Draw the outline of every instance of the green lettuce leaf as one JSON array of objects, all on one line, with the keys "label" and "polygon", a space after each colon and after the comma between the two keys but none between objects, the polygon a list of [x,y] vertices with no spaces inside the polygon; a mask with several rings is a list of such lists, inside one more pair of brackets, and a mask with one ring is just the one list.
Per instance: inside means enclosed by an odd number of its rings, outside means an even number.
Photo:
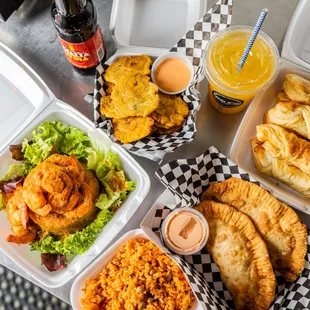
[{"label": "green lettuce leaf", "polygon": [[100,195],[96,202],[96,206],[101,209],[105,209],[116,210],[127,197],[129,193],[135,189],[136,182],[132,181],[126,181],[125,175],[123,171],[110,170],[108,174],[103,178],[101,180],[106,192]]},{"label": "green lettuce leaf", "polygon": [[73,127],[68,127],[68,131],[64,134],[63,139],[59,147],[60,149],[60,153],[63,153],[77,158],[82,160],[86,160],[88,156],[89,152],[89,148],[91,147],[91,142],[89,138],[85,133],[78,129]]},{"label": "green lettuce leaf", "polygon": [[56,152],[57,153],[70,155],[82,160],[86,160],[91,149],[91,142],[88,136],[82,131],[74,127],[66,126],[62,122],[53,121],[51,122],[46,122],[39,125],[32,133],[33,139],[32,137],[31,144],[26,138],[22,144],[22,150],[25,159],[24,164],[24,170],[28,172],[52,154]]},{"label": "green lettuce leaf", "polygon": [[22,152],[24,153],[24,157],[29,163],[33,165],[37,165],[51,155],[53,151],[55,152],[59,151],[59,146],[62,140],[63,140],[63,136],[67,129],[68,128],[59,122],[46,122],[39,125],[32,133],[32,139],[31,144],[26,138],[22,144]]},{"label": "green lettuce leaf", "polygon": [[1,192],[0,194],[0,210],[4,209],[5,207],[4,203],[3,202],[3,197]]},{"label": "green lettuce leaf", "polygon": [[112,219],[113,213],[106,209],[102,209],[98,214],[96,219],[90,224],[82,230],[77,232],[73,234],[68,235],[65,239],[61,240],[57,240],[57,238],[49,234],[40,240],[31,243],[31,250],[36,250],[42,253],[61,254],[66,255],[72,255],[81,254],[87,251],[89,247],[93,244],[99,234],[107,223]]},{"label": "green lettuce leaf", "polygon": [[11,165],[10,165],[8,170],[6,174],[0,179],[0,181],[9,181],[15,178],[16,177],[21,177],[25,175],[26,173],[24,169],[23,165],[15,164]]}]

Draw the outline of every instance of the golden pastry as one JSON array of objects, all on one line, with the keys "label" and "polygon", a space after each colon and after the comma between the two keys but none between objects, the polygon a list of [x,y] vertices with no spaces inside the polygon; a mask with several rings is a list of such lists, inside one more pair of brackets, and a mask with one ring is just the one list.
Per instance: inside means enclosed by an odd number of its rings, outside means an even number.
[{"label": "golden pastry", "polygon": [[279,126],[271,124],[265,124],[256,126],[257,134],[257,138],[262,144],[262,145],[269,155],[274,158],[282,159],[293,165],[297,167],[307,174],[310,174],[310,142],[303,139],[297,137],[295,134],[287,132],[287,131]]},{"label": "golden pastry", "polygon": [[306,226],[302,224],[294,210],[285,204],[279,201],[265,190],[256,184],[235,178],[231,178],[225,181],[211,184],[207,190],[202,194],[202,200],[214,200],[221,203],[224,203],[244,213],[249,216],[255,225],[258,231],[266,243],[272,264],[274,268],[280,271],[290,280],[294,280],[300,275],[304,268],[307,249],[307,230]]},{"label": "golden pastry", "polygon": [[275,124],[287,129],[294,131],[304,137],[310,140],[310,106],[301,104],[291,101],[285,102],[281,101],[276,104],[276,106],[271,109],[265,114],[264,119],[264,123]]},{"label": "golden pastry", "polygon": [[282,90],[278,93],[276,102],[285,101],[290,101],[290,99],[287,95],[284,90]]},{"label": "golden pastry", "polygon": [[116,84],[122,76],[127,74],[136,75],[134,74],[149,75],[150,73],[150,66],[152,62],[151,58],[147,55],[140,55],[136,56],[125,56],[121,57],[115,62],[110,65],[106,71],[104,75],[104,79],[108,82]]},{"label": "golden pastry", "polygon": [[297,191],[303,194],[305,197],[310,198],[310,176],[298,168],[288,163],[282,159],[272,158],[266,151],[259,141],[255,137],[251,141],[252,152],[255,165],[258,170],[263,173],[274,177],[287,184]]},{"label": "golden pastry", "polygon": [[152,127],[154,123],[153,119],[149,117],[141,117],[129,117],[121,119],[114,119],[112,120],[115,138],[123,143],[130,143],[141,139],[149,135],[152,131]]},{"label": "golden pastry", "polygon": [[287,74],[283,86],[285,91],[287,95],[291,100],[307,104],[310,104],[310,81],[296,74]]},{"label": "golden pastry", "polygon": [[240,212],[229,206],[211,201],[203,201],[194,208],[202,213],[208,221],[209,227],[209,238],[206,246],[208,251],[220,270],[222,281],[230,292],[233,298],[236,310],[255,309],[268,309],[274,298],[275,288],[276,282],[266,246],[264,242],[251,221],[244,213]]}]

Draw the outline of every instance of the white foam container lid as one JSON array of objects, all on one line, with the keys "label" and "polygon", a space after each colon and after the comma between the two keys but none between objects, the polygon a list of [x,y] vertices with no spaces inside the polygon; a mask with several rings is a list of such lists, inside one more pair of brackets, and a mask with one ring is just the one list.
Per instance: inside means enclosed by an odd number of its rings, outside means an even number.
[{"label": "white foam container lid", "polygon": [[[147,240],[151,239],[144,233],[142,229],[137,229],[130,231],[124,235],[113,245],[98,257],[95,262],[80,274],[74,282],[71,289],[70,298],[71,304],[74,310],[81,310],[82,308],[79,299],[83,297],[83,289],[85,286],[85,281],[90,278],[95,278],[98,273],[112,260],[116,253],[128,240],[133,239],[142,238]],[[201,309],[196,299],[193,305],[190,310],[196,310]],[[164,248],[160,246],[158,247],[164,252],[165,252]]]},{"label": "white foam container lid", "polygon": [[279,91],[283,89],[283,84],[287,73],[296,73],[310,80],[310,21],[308,14],[310,11],[310,0],[301,0],[291,20],[285,39],[282,53],[280,61],[280,68],[278,76],[273,84],[266,90],[256,96],[247,111],[238,130],[231,149],[230,157],[241,168],[248,172],[259,181],[266,185],[273,195],[297,209],[305,213],[310,214],[310,200],[305,197],[280,181],[274,178],[261,173],[256,168],[252,156],[250,141],[256,134],[256,126],[263,123],[263,115],[276,104],[276,98]]},{"label": "white foam container lid", "polygon": [[96,129],[91,121],[75,109],[55,97],[47,86],[30,67],[0,42],[0,89],[1,99],[0,130],[1,134],[0,147],[0,177],[6,172],[9,165],[17,162],[12,159],[9,150],[9,145],[21,143],[24,138],[30,138],[32,132],[41,122],[55,120],[77,127],[94,138],[99,140],[113,151],[119,155],[125,172],[128,178],[137,182],[136,189],[132,192],[100,234],[93,245],[84,254],[75,256],[65,269],[51,273],[41,264],[40,253],[36,251],[30,251],[30,245],[19,245],[7,242],[6,237],[12,232],[4,210],[0,212],[0,248],[7,256],[32,277],[45,286],[51,288],[59,287],[65,284],[85,268],[113,239],[121,230],[138,208],[149,191],[150,183],[148,175],[140,165],[120,146],[111,142],[108,136],[100,129]]},{"label": "white foam container lid", "polygon": [[114,0],[111,13],[110,30],[113,38],[117,45],[117,50],[116,54],[140,54],[144,53],[153,56],[159,56],[169,51],[195,24],[207,11],[207,0]]}]

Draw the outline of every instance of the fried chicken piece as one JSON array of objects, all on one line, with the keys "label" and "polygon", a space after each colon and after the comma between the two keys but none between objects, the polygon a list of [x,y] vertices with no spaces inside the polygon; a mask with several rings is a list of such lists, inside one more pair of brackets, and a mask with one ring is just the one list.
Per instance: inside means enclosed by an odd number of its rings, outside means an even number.
[{"label": "fried chicken piece", "polygon": [[179,97],[174,95],[170,95],[159,93],[159,105],[157,109],[150,115],[155,121],[155,127],[165,129],[176,128],[182,124],[186,116],[188,115],[189,111],[188,105]]},{"label": "fried chicken piece", "polygon": [[116,84],[122,76],[127,74],[136,75],[134,74],[149,75],[150,73],[150,66],[152,62],[151,58],[147,55],[140,55],[138,56],[128,56],[120,57],[117,61],[110,65],[105,74],[104,79],[108,82]]},{"label": "fried chicken piece", "polygon": [[156,110],[159,104],[159,100],[158,89],[156,85],[150,81],[150,77],[139,74],[135,75],[136,76],[128,75],[123,75],[113,89],[111,96],[105,96],[101,98],[100,107],[101,113],[107,117],[119,119],[134,116],[147,116],[151,113]]},{"label": "fried chicken piece", "polygon": [[154,122],[153,118],[147,117],[143,117],[137,116],[139,117],[129,117],[121,119],[113,119],[114,133],[115,137],[124,144],[136,141],[141,139],[147,136],[151,133]]}]

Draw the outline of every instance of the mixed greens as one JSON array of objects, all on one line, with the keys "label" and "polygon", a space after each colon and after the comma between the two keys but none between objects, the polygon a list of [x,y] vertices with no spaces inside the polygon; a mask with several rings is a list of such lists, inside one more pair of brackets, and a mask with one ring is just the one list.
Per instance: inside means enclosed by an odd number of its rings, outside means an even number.
[{"label": "mixed greens", "polygon": [[[94,171],[101,184],[103,190],[95,204],[100,210],[96,219],[85,228],[62,239],[57,238],[51,234],[45,234],[31,243],[31,250],[36,250],[42,253],[69,255],[83,254],[93,244],[97,236],[103,228],[111,219],[116,210],[126,198],[130,192],[135,189],[135,181],[127,181],[118,155],[109,150],[105,146],[94,140],[80,130],[56,121],[41,123],[32,133],[32,138],[29,142],[26,138],[20,146],[12,146],[11,150],[13,159],[23,159],[21,165],[14,165],[10,166],[8,171],[1,180],[2,186],[6,186],[13,180],[20,179],[28,174],[31,170],[48,157],[55,153],[73,156],[86,165],[88,170]],[[2,194],[0,192],[0,208],[4,207]],[[122,187],[118,186],[118,182],[114,180],[121,180]]]}]

